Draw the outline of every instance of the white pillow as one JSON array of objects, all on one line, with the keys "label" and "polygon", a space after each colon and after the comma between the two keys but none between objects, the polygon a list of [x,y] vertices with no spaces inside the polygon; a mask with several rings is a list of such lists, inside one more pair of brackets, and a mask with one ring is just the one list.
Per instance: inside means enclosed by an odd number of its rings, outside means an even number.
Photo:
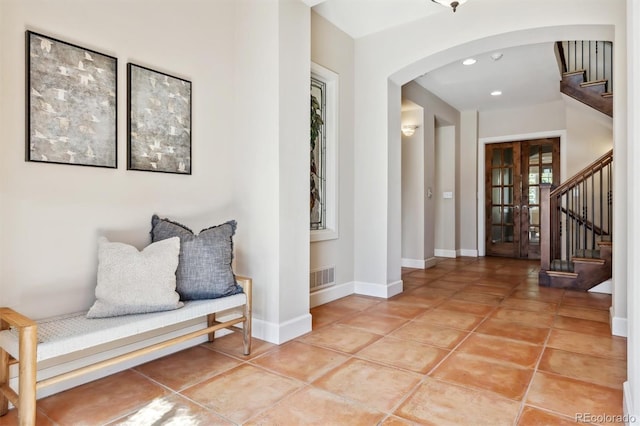
[{"label": "white pillow", "polygon": [[179,295],[176,291],[176,271],[179,259],[180,241],[178,237],[171,238],[151,244],[141,251],[134,247],[123,243],[110,242],[102,236],[98,243],[98,262],[97,285],[95,293],[96,301],[87,313],[87,318],[98,318],[171,310],[182,307],[183,303],[179,301]]}]

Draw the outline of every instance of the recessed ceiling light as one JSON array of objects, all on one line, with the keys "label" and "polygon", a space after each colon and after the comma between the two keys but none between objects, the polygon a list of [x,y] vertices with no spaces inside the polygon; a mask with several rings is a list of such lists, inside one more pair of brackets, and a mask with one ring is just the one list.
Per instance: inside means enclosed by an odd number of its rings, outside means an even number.
[{"label": "recessed ceiling light", "polygon": [[491,92],[491,96],[498,96],[502,95],[502,91],[498,90],[495,90]]},{"label": "recessed ceiling light", "polygon": [[498,52],[491,54],[491,58],[495,61],[496,61],[500,60],[503,56],[503,53]]},{"label": "recessed ceiling light", "polygon": [[466,59],[462,62],[464,66],[465,65],[472,65],[476,63],[477,61],[473,58],[469,58],[467,59]]}]

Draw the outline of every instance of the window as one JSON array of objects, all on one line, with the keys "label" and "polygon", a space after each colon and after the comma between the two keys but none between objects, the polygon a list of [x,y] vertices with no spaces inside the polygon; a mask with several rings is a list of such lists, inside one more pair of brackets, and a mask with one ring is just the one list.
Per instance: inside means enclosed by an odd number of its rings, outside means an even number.
[{"label": "window", "polygon": [[312,62],[311,67],[310,94],[310,218],[311,241],[318,241],[337,238],[337,222],[336,217],[337,203],[337,97],[338,75],[331,71]]}]

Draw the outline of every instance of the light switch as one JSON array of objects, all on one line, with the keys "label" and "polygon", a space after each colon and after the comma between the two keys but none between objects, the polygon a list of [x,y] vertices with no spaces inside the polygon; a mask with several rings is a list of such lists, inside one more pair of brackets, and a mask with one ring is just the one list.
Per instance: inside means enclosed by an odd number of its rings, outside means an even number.
[{"label": "light switch", "polygon": [[446,199],[452,199],[453,197],[453,192],[443,192],[443,198]]}]

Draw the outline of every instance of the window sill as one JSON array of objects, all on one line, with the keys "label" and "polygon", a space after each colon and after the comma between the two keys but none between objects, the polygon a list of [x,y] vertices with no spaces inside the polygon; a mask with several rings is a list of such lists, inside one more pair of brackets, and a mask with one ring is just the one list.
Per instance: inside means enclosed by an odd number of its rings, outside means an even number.
[{"label": "window sill", "polygon": [[322,241],[333,240],[338,239],[338,232],[333,229],[326,229],[322,230],[310,230],[310,240],[312,243]]}]

